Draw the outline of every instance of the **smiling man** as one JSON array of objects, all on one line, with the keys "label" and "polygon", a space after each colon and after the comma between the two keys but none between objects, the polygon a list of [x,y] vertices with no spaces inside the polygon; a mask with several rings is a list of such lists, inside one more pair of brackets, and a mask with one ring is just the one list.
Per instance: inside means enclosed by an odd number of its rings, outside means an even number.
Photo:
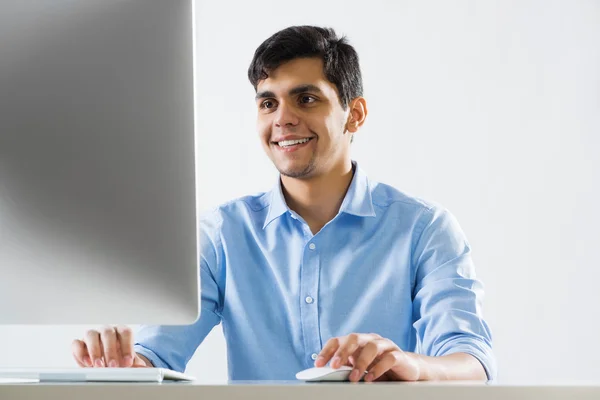
[{"label": "smiling man", "polygon": [[352,139],[368,117],[358,57],[353,47],[329,29],[298,25],[278,32],[258,47],[247,74],[256,91],[257,128],[264,150],[280,173],[274,188],[269,192],[233,200],[204,215],[200,222],[202,312],[197,322],[189,326],[142,326],[134,338],[128,327],[108,327],[100,331],[88,331],[84,339],[74,341],[73,354],[79,365],[157,366],[182,371],[195,351],[214,326],[222,322],[227,344],[229,379],[258,380],[293,379],[298,371],[315,366],[353,366],[350,380],[487,380],[497,376],[490,329],[482,317],[483,286],[476,278],[469,244],[455,218],[444,208],[406,194],[386,184],[372,181],[350,156]]}]

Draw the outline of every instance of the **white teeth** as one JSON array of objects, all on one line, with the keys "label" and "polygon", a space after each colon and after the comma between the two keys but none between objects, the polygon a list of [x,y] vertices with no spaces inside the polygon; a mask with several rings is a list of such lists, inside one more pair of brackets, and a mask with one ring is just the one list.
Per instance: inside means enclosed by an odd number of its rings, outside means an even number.
[{"label": "white teeth", "polygon": [[279,146],[283,147],[287,147],[290,146],[307,142],[311,139],[307,138],[304,138],[306,139],[292,140],[286,140],[278,142]]}]

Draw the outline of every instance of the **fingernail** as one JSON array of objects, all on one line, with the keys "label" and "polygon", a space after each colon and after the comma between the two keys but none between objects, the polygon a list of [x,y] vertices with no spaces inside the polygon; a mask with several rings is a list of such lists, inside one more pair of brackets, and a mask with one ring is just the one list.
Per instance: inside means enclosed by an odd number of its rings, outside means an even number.
[{"label": "fingernail", "polygon": [[118,367],[117,361],[115,360],[110,360],[109,362],[109,366],[110,368],[114,368]]},{"label": "fingernail", "polygon": [[337,357],[337,356],[333,358],[331,362],[331,365],[333,368],[337,368],[339,363],[340,363],[340,357]]},{"label": "fingernail", "polygon": [[104,363],[102,359],[98,358],[94,361],[96,367],[103,367],[104,365]]},{"label": "fingernail", "polygon": [[354,369],[351,373],[349,378],[350,378],[351,381],[356,381],[358,379],[359,375],[359,371],[358,369]]},{"label": "fingernail", "polygon": [[131,366],[132,364],[133,359],[130,355],[126,355],[123,360],[124,360],[125,367],[126,366]]},{"label": "fingernail", "polygon": [[373,380],[374,376],[372,373],[368,373],[365,378],[364,380],[368,382],[371,382]]},{"label": "fingernail", "polygon": [[82,359],[83,363],[86,367],[90,367],[91,365],[91,361],[89,357],[88,356],[84,356]]}]

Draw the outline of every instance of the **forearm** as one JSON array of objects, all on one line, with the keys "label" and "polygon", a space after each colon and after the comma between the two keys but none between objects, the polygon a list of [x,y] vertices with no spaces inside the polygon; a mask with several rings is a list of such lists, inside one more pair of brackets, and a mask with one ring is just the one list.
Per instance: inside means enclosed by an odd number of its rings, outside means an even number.
[{"label": "forearm", "polygon": [[444,356],[433,357],[412,353],[416,360],[419,367],[419,380],[476,380],[487,381],[487,376],[485,370],[479,360],[467,353],[456,353]]}]

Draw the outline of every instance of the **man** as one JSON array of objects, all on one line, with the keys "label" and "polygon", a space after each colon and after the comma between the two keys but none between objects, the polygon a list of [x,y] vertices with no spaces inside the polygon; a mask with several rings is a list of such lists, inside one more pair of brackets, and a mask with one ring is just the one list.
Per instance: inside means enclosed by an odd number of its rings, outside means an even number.
[{"label": "man", "polygon": [[201,314],[197,322],[189,326],[143,326],[134,337],[127,327],[111,327],[87,333],[84,339],[73,342],[73,355],[80,366],[154,366],[183,371],[198,346],[215,325],[222,323],[227,344],[229,379],[258,380],[293,379],[298,371],[315,366],[353,366],[350,381],[405,380],[494,379],[496,372],[490,330],[482,316],[482,286],[475,276],[468,243],[454,217],[445,209],[407,195],[387,185],[371,181],[350,156],[350,144],[367,116],[358,56],[344,38],[338,39],[333,30],[301,25],[282,30],[265,41],[256,51],[247,75],[256,89],[257,127],[264,150],[280,173],[280,178],[272,191],[231,201],[204,215],[200,223],[201,269]]}]

